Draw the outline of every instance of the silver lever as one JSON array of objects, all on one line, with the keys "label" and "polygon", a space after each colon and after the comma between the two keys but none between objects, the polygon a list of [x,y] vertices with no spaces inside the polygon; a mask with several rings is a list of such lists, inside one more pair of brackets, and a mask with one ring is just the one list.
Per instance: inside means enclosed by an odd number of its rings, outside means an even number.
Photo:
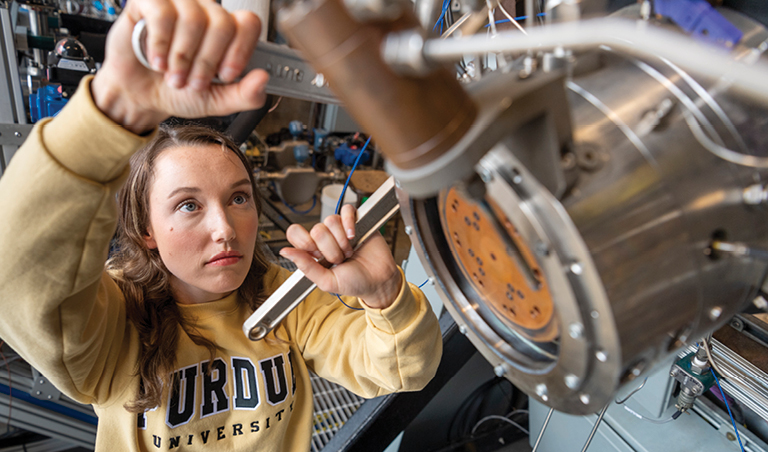
[{"label": "silver lever", "polygon": [[[317,285],[306,277],[301,271],[297,270],[243,323],[243,330],[247,337],[254,341],[262,339],[282,321]],[[355,251],[374,233],[399,210],[399,204],[397,199],[394,178],[390,176],[358,210],[358,219],[355,226],[355,236],[350,243]],[[319,262],[325,266],[331,267],[324,259]]]}]

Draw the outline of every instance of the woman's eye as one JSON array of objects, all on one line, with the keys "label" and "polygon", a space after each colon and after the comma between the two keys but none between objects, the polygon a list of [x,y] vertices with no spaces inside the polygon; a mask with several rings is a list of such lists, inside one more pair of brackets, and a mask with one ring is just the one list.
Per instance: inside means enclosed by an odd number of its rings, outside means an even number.
[{"label": "woman's eye", "polygon": [[247,203],[248,199],[245,195],[235,195],[233,199],[233,203],[236,204],[243,204]]},{"label": "woman's eye", "polygon": [[179,210],[183,212],[192,212],[196,210],[197,210],[197,206],[195,203],[191,202],[188,202],[181,204]]}]

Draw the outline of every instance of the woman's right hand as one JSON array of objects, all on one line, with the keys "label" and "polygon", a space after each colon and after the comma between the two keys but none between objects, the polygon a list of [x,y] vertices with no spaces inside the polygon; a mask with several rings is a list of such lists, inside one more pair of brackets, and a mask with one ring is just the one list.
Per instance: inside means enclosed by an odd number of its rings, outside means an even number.
[{"label": "woman's right hand", "polygon": [[[224,85],[212,84],[211,80],[216,76],[225,82],[233,82],[245,68],[257,43],[260,32],[260,21],[254,13],[243,11],[229,13],[212,0],[129,0],[123,12],[111,29],[107,39],[106,59],[91,84],[92,95],[97,107],[115,122],[136,133],[140,133],[150,130],[169,116],[190,117],[220,116],[261,107],[266,99],[264,91],[269,76],[262,70],[252,70],[238,82]],[[146,54],[155,71],[145,68],[134,56],[131,44],[131,37],[134,26],[142,17],[147,23]]]}]

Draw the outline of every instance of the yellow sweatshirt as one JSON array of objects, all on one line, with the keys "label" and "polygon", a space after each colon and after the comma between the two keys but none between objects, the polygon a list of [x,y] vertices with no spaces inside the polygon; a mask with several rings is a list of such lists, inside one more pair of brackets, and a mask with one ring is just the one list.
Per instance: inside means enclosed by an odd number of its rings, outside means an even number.
[{"label": "yellow sweatshirt", "polygon": [[[421,291],[404,283],[396,302],[385,310],[351,311],[328,294],[316,290],[263,341],[251,342],[240,329],[250,312],[236,302],[236,293],[215,302],[181,307],[182,313],[194,319],[196,330],[222,348],[212,363],[207,350],[194,344],[184,332],[180,332],[175,377],[158,408],[137,416],[123,409],[124,404],[134,399],[140,384],[135,372],[139,349],[136,330],[126,317],[123,295],[103,269],[116,223],[115,195],[127,173],[127,160],[146,141],[109,120],[94,106],[87,78],[62,112],[54,119],[39,122],[0,180],[0,211],[4,217],[0,244],[0,337],[67,395],[80,402],[93,405],[99,418],[96,451],[139,451],[170,450],[203,451],[308,451],[312,424],[312,398],[309,369],[367,398],[397,391],[420,390],[433,376],[440,359],[442,343],[438,323]],[[269,294],[290,274],[274,265],[263,279]]]}]

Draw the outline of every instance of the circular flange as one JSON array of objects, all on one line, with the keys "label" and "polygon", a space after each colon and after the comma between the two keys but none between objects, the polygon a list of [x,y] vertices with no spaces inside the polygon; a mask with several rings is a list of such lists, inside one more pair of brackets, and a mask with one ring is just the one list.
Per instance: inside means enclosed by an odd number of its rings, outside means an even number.
[{"label": "circular flange", "polygon": [[[433,278],[449,312],[481,353],[498,371],[532,397],[561,411],[576,414],[595,413],[607,403],[618,385],[621,362],[619,343],[607,297],[586,245],[563,207],[520,163],[504,144],[499,144],[482,159],[475,169],[484,182],[486,191],[482,199],[474,199],[460,186],[444,191],[438,197],[401,203],[406,223],[416,231],[414,247]],[[510,304],[508,283],[515,290],[516,304]],[[523,295],[517,299],[518,287]],[[513,315],[508,308],[517,307]]]}]

